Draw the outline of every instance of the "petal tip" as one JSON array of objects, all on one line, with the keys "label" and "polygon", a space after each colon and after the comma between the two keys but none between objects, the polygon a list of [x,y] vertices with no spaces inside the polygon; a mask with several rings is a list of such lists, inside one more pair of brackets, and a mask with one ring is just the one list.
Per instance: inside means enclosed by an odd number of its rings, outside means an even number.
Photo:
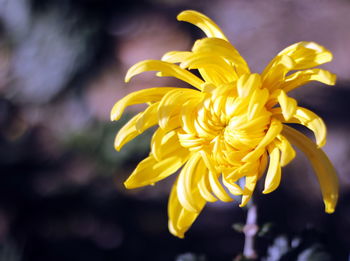
[{"label": "petal tip", "polygon": [[335,85],[336,83],[337,78],[336,74],[331,73],[328,85]]},{"label": "petal tip", "polygon": [[119,140],[118,138],[117,140],[118,135],[117,135],[114,145],[114,147],[116,151],[120,151],[120,149],[121,149],[123,145]]},{"label": "petal tip", "polygon": [[124,82],[127,83],[130,81],[131,77],[131,76],[127,74],[124,79]]},{"label": "petal tip", "polygon": [[333,214],[335,210],[333,207],[327,207],[326,205],[325,210],[325,212],[328,214]]},{"label": "petal tip", "polygon": [[240,206],[241,208],[246,206],[249,200],[242,200],[243,201],[239,204],[239,208]]},{"label": "petal tip", "polygon": [[331,214],[334,213],[335,209],[338,199],[338,194],[331,194],[329,199],[324,200],[325,207],[325,211],[327,214]]},{"label": "petal tip", "polygon": [[126,189],[134,189],[142,187],[146,185],[147,185],[149,184],[145,184],[137,180],[138,179],[133,177],[135,177],[132,173],[131,175],[124,183],[124,185]]},{"label": "petal tip", "polygon": [[274,188],[268,188],[263,190],[262,193],[264,194],[268,194],[276,190],[277,188],[278,187]]},{"label": "petal tip", "polygon": [[179,230],[174,227],[173,223],[169,218],[168,223],[168,228],[170,233],[175,236],[181,239],[185,238],[184,237],[184,232]]},{"label": "petal tip", "polygon": [[124,184],[125,188],[127,189],[131,189],[135,188],[132,184],[129,179],[125,181]]},{"label": "petal tip", "polygon": [[117,112],[112,109],[112,111],[110,115],[110,120],[112,121],[116,121],[120,119],[121,115],[120,111],[117,111]]},{"label": "petal tip", "polygon": [[178,17],[176,17],[178,21],[184,21],[185,18],[186,20],[185,16],[192,13],[192,14],[194,13],[198,13],[197,11],[191,10],[185,10],[181,12],[176,16]]}]

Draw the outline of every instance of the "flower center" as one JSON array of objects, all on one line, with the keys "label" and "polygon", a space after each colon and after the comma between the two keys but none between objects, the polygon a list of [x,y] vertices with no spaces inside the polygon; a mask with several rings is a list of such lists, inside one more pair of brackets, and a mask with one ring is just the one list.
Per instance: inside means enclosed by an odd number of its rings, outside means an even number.
[{"label": "flower center", "polygon": [[258,110],[252,112],[249,95],[245,97],[239,97],[232,86],[222,86],[224,87],[214,89],[207,93],[204,93],[203,101],[190,108],[191,116],[183,114],[182,117],[185,121],[190,122],[191,128],[184,128],[185,133],[178,133],[182,146],[187,147],[193,151],[205,150],[215,160],[218,165],[233,166],[231,165],[241,164],[241,160],[246,154],[255,149],[265,135],[271,120],[271,113],[265,108],[265,104],[257,104]]}]

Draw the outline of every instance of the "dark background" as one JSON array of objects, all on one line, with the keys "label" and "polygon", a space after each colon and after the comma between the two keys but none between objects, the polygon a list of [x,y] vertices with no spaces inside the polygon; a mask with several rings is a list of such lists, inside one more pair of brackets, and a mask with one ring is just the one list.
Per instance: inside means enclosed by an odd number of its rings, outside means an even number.
[{"label": "dark background", "polygon": [[136,62],[146,59],[158,59],[168,50],[189,50],[194,40],[204,36],[196,27],[176,21],[176,16],[181,10],[194,9],[205,13],[216,21],[255,71],[259,73],[278,52],[292,43],[300,41],[316,41],[334,52],[334,61],[324,67],[339,75],[337,85],[332,87],[312,83],[293,92],[300,105],[310,108],[323,117],[328,126],[328,142],[325,149],[339,173],[341,192],[338,208],[333,215],[324,214],[319,186],[306,159],[300,156],[284,169],[281,187],[272,194],[262,195],[260,186],[256,194],[259,211],[259,223],[264,231],[257,241],[257,248],[261,260],[348,260],[350,245],[350,165],[349,161],[350,45],[350,1],[292,0],[234,0],[230,1],[146,0],[142,1],[92,0],[0,0],[0,261],[131,260],[233,260],[243,249],[244,236],[231,227],[245,221],[245,210],[238,207],[236,203],[221,203],[209,204],[183,239],[177,239],[167,231],[167,198],[173,178],[160,182],[156,186],[127,191],[123,186],[123,182],[138,162],[148,154],[150,133],[146,133],[117,152],[113,149],[113,139],[120,126],[141,107],[135,106],[118,122],[109,123],[109,112],[114,102],[125,95],[140,88],[181,83],[167,78],[159,79],[148,73],[142,74],[126,85],[123,78],[128,68]]}]

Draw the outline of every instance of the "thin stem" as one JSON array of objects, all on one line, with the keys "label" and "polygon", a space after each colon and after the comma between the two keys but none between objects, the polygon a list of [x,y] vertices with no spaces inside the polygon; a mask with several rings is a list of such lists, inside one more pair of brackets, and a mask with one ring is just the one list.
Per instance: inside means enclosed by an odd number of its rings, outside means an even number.
[{"label": "thin stem", "polygon": [[255,237],[258,231],[257,218],[257,206],[254,204],[252,198],[251,200],[247,206],[247,216],[246,223],[244,227],[243,231],[245,235],[245,241],[244,245],[243,256],[248,259],[256,259],[257,255],[255,249]]}]

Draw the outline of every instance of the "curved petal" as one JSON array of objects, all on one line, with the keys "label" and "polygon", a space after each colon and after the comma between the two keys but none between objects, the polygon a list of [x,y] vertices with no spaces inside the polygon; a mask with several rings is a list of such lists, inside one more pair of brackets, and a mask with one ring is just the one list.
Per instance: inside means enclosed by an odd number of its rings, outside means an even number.
[{"label": "curved petal", "polygon": [[196,135],[192,134],[182,133],[178,133],[178,135],[181,146],[188,148],[191,151],[198,151],[202,149],[203,148],[203,144],[207,141],[205,139],[197,137]]},{"label": "curved petal", "polygon": [[309,70],[305,70],[296,72],[286,77],[284,82],[281,84],[280,88],[284,90],[286,92],[288,92],[307,83],[311,81],[316,81],[329,85],[334,85],[336,81],[336,75],[326,70],[322,69],[311,69]]},{"label": "curved petal", "polygon": [[192,10],[187,10],[182,12],[177,16],[177,20],[182,21],[184,21],[195,25],[201,29],[208,37],[214,37],[223,39],[227,41],[227,39],[223,32],[221,30],[211,19],[204,15],[196,11]]},{"label": "curved petal", "polygon": [[[313,42],[299,42],[284,49],[274,58],[264,70],[262,74],[263,81],[263,85],[267,88],[271,90],[282,88],[286,81],[290,81],[291,76],[286,77],[288,72],[294,70],[299,70],[308,69],[328,62],[332,60],[332,54],[329,50]],[[323,70],[307,70],[310,72],[300,73],[297,72],[293,77],[303,75],[302,82],[309,82],[308,77],[313,78],[322,82],[327,82],[331,83],[335,79],[334,75],[328,74]],[[293,88],[297,88],[298,80],[284,91],[288,91]]]},{"label": "curved petal", "polygon": [[204,69],[206,76],[209,76],[209,79],[212,79],[211,74],[215,73],[222,76],[224,83],[228,83],[234,81],[238,78],[236,74],[235,68],[228,63],[221,57],[209,52],[197,52],[190,55],[185,59],[181,62],[180,67],[182,68],[197,69]]},{"label": "curved petal", "polygon": [[288,164],[295,158],[296,154],[295,150],[293,148],[288,140],[282,135],[278,135],[277,138],[280,141],[275,143],[281,152],[281,156],[280,163],[282,167],[286,166]]},{"label": "curved petal", "polygon": [[115,138],[114,145],[115,149],[119,151],[125,144],[142,133],[147,129],[157,124],[158,120],[157,115],[157,110],[158,102],[149,106],[145,111],[140,113],[135,116],[130,120],[120,129]]},{"label": "curved petal", "polygon": [[199,212],[202,206],[202,205],[197,203],[202,202],[203,198],[198,191],[197,185],[200,179],[206,172],[202,165],[200,167],[201,161],[201,156],[199,153],[195,153],[195,154],[191,156],[180,172],[177,183],[177,193],[178,199],[181,205],[187,210],[193,212]]},{"label": "curved petal", "polygon": [[114,121],[119,120],[126,107],[132,105],[158,101],[167,93],[172,90],[176,89],[180,89],[182,88],[168,87],[159,87],[155,88],[152,88],[136,91],[129,94],[118,101],[113,107],[111,111],[111,120]]},{"label": "curved petal", "polygon": [[213,71],[212,67],[208,67],[210,68],[198,68],[198,70],[201,76],[205,81],[207,83],[214,84],[215,86],[219,86],[223,84],[227,83],[227,78],[221,72],[220,74],[220,70],[215,70],[215,67]]},{"label": "curved petal", "polygon": [[163,129],[159,128],[158,128],[152,137],[151,144],[151,151],[156,160],[159,161],[168,157],[178,150],[182,150],[184,149],[179,142],[177,131],[173,130],[171,131],[167,131]]},{"label": "curved petal", "polygon": [[278,88],[283,81],[288,71],[292,70],[295,65],[295,64],[294,60],[290,57],[286,55],[282,55],[274,58],[267,67],[266,67],[261,75],[262,76],[263,86],[271,91],[272,91]]},{"label": "curved petal", "polygon": [[244,59],[239,53],[236,48],[227,41],[219,38],[202,38],[204,39],[197,40],[194,45],[192,49],[193,52],[209,52],[214,55],[222,57],[232,63],[236,68],[237,72],[239,76],[243,74],[249,74],[250,72],[248,65]]},{"label": "curved petal", "polygon": [[327,129],[325,124],[323,120],[317,115],[311,111],[307,109],[300,107],[298,107],[295,113],[292,118],[288,121],[284,120],[284,117],[282,116],[280,108],[277,108],[273,109],[274,118],[275,117],[282,121],[286,123],[295,123],[303,125],[308,128],[314,133],[318,147],[321,147],[325,145],[326,141]]},{"label": "curved petal", "polygon": [[237,88],[238,96],[242,98],[244,98],[251,95],[257,88],[261,87],[261,78],[259,74],[251,74],[249,75],[244,75],[239,78],[237,82]]},{"label": "curved petal", "polygon": [[290,97],[288,97],[284,90],[280,90],[278,96],[277,94],[277,98],[282,110],[282,113],[284,117],[287,121],[294,115],[297,108],[297,101],[294,99]]},{"label": "curved petal", "polygon": [[215,196],[219,199],[224,202],[229,202],[233,201],[233,200],[225,190],[223,186],[221,184],[218,178],[218,177],[220,174],[209,171],[209,182],[213,192]]},{"label": "curved petal", "polygon": [[198,207],[198,211],[196,212],[189,211],[182,206],[179,200],[177,190],[177,182],[173,186],[171,192],[168,203],[168,218],[169,216],[168,225],[169,231],[174,235],[180,238],[184,238],[184,233],[188,230],[195,220],[205,205],[206,201],[202,199],[201,201],[199,197],[196,203]]},{"label": "curved petal", "polygon": [[136,123],[141,116],[142,116],[142,112],[136,115],[130,120],[120,129],[115,138],[114,143],[114,147],[118,152],[122,147],[122,146],[140,134],[136,128]]},{"label": "curved petal", "polygon": [[315,145],[312,141],[302,134],[296,130],[288,126],[284,126],[282,134],[293,144],[297,146],[307,157],[310,161],[313,168],[316,174],[321,190],[325,207],[325,211],[328,213],[333,213],[337,204],[339,187],[338,180],[334,167],[329,159],[325,153]]},{"label": "curved petal", "polygon": [[242,161],[247,162],[254,161],[258,159],[265,151],[265,146],[266,146],[275,139],[276,136],[281,132],[283,127],[281,122],[278,120],[274,118],[272,118],[270,126],[264,137],[260,142],[256,148],[245,156],[242,160]]},{"label": "curved petal", "polygon": [[125,77],[125,81],[128,82],[134,76],[147,71],[157,71],[161,72],[161,75],[157,74],[159,76],[171,76],[179,79],[190,84],[200,90],[203,88],[201,86],[204,82],[196,76],[190,72],[186,70],[181,68],[175,64],[157,60],[146,60],[138,63],[132,66],[128,71]]},{"label": "curved petal", "polygon": [[218,177],[220,174],[215,168],[215,166],[207,152],[206,152],[202,150],[202,151],[199,152],[202,158],[204,163],[208,169],[209,171],[209,182],[211,189],[218,198],[222,201],[226,202],[233,201],[233,200],[228,194],[222,186],[219,181]]},{"label": "curved petal", "polygon": [[269,167],[266,176],[265,180],[265,184],[263,193],[265,194],[269,193],[273,191],[279,186],[281,179],[281,173],[280,156],[280,152],[277,146],[271,144],[271,145],[268,146],[268,148],[270,159]]},{"label": "curved petal", "polygon": [[171,117],[176,114],[179,114],[182,108],[182,105],[190,100],[200,100],[202,97],[202,93],[195,90],[183,88],[182,89],[168,92],[162,99],[160,102],[158,109],[158,113],[159,125],[160,127],[165,128]]},{"label": "curved petal", "polygon": [[229,190],[231,194],[236,195],[242,195],[243,193],[243,191],[240,186],[235,183],[236,182],[230,181],[231,180],[225,178],[223,174],[222,179],[223,183],[225,187]]},{"label": "curved petal", "polygon": [[215,165],[211,159],[209,153],[203,150],[202,151],[201,149],[200,154],[202,157],[203,161],[210,172],[217,173],[217,171],[215,167]]},{"label": "curved petal", "polygon": [[[162,157],[162,154],[163,150],[161,150],[162,143],[163,145],[164,143],[162,141],[167,133],[161,128],[157,128],[157,129],[153,134],[151,141],[151,152],[154,157],[157,161],[160,161]],[[177,132],[169,132],[168,134],[170,137],[176,133]],[[165,140],[167,141],[170,139],[168,138]],[[165,147],[168,148],[168,146]]]},{"label": "curved petal", "polygon": [[260,179],[265,172],[265,171],[267,167],[268,161],[268,156],[266,151],[261,157],[260,160],[258,170],[258,179]]},{"label": "curved petal", "polygon": [[158,162],[152,154],[139,163],[133,172],[129,177],[124,183],[125,187],[129,189],[136,188],[148,185],[152,185],[156,182],[165,178],[177,171],[187,160],[189,156],[189,151],[182,149],[177,149],[173,155],[159,161]]},{"label": "curved petal", "polygon": [[150,105],[146,108],[137,121],[135,126],[138,132],[141,133],[143,132],[151,126],[155,125],[155,121],[156,123],[158,120],[157,114],[159,103],[160,102],[158,102]]},{"label": "curved petal", "polygon": [[209,202],[213,202],[217,201],[217,198],[212,194],[212,190],[210,184],[209,185],[208,175],[208,171],[206,171],[206,172],[202,177],[199,182],[197,186],[198,186],[199,191],[201,195],[205,200]]},{"label": "curved petal", "polygon": [[181,118],[181,126],[184,131],[189,134],[193,134],[193,135],[197,136],[196,127],[195,129],[194,123],[196,119],[197,114],[196,113],[196,109],[195,111],[197,104],[193,101],[189,100],[184,103],[181,109],[181,114],[180,112]]},{"label": "curved petal", "polygon": [[242,207],[246,206],[246,205],[252,196],[258,179],[258,175],[257,174],[253,174],[249,176],[246,176],[245,179],[245,184],[243,192],[242,200],[240,205],[238,206]]},{"label": "curved petal", "polygon": [[303,42],[296,43],[288,47],[281,51],[278,55],[288,55],[294,60],[295,64],[292,70],[301,70],[311,68],[331,61],[333,57],[332,53],[324,47],[314,42],[301,41]]},{"label": "curved petal", "polygon": [[255,162],[247,162],[242,165],[238,167],[235,167],[234,171],[233,171],[227,175],[227,178],[234,179],[232,180],[237,180],[245,176],[251,175],[251,173],[255,173],[257,171],[258,167],[257,163],[259,163],[259,161]]},{"label": "curved petal", "polygon": [[269,93],[267,89],[264,88],[262,89],[257,88],[253,93],[249,101],[248,110],[248,120],[250,121],[255,117],[259,115],[261,115],[261,111],[265,106],[266,102],[267,102],[269,97]]},{"label": "curved petal", "polygon": [[188,58],[188,56],[192,55],[192,52],[186,51],[171,51],[166,53],[162,56],[161,60],[166,62],[175,63],[180,63],[186,59]]}]

